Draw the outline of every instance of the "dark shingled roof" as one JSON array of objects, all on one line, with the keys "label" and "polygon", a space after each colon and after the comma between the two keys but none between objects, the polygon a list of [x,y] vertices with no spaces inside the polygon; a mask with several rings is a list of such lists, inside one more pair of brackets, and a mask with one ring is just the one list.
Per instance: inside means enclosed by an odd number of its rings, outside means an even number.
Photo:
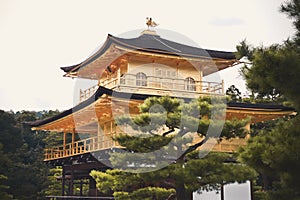
[{"label": "dark shingled roof", "polygon": [[267,104],[255,104],[249,103],[233,102],[228,102],[227,105],[228,107],[233,108],[240,108],[257,109],[277,109],[281,111],[295,111],[295,109],[290,107],[282,106],[284,105]]},{"label": "dark shingled roof", "polygon": [[[43,120],[39,120],[31,122],[29,122],[25,123],[32,127],[37,127],[54,121],[64,117],[71,114],[92,104],[93,103],[104,94],[118,98],[124,99],[141,100],[145,100],[146,98],[156,96],[154,95],[140,94],[119,92],[100,86],[94,94],[94,95],[90,97],[90,98],[74,107],[63,112],[57,115]],[[231,102],[227,103],[227,107],[229,107],[232,109],[236,108],[237,109],[242,109],[240,108],[249,109],[267,109],[274,110],[274,109],[282,111],[295,111],[295,109],[288,107],[287,107],[280,105],[261,104],[241,103],[234,102]],[[184,101],[188,102],[192,100],[193,99],[187,98],[183,98]]]},{"label": "dark shingled roof", "polygon": [[157,35],[143,34],[137,38],[127,39],[119,38],[112,36],[109,37],[114,40],[119,45],[134,49],[145,51],[156,52],[161,53],[181,56],[188,57],[196,57],[194,58],[203,57],[207,57],[225,59],[236,59],[235,55],[231,52],[220,51],[204,49],[183,44],[164,39]]},{"label": "dark shingled roof", "polygon": [[60,68],[67,73],[72,71],[76,71],[80,68],[90,63],[96,59],[100,56],[109,48],[111,44],[113,44],[133,50],[137,50],[147,52],[151,52],[155,53],[171,55],[183,57],[194,58],[210,58],[219,59],[232,60],[236,59],[236,58],[233,52],[219,51],[199,48],[179,43],[164,39],[157,35],[149,34],[143,34],[136,38],[127,39],[115,37],[109,34],[108,35],[107,39],[101,49],[99,50],[85,61],[79,64],[71,66],[65,67]]},{"label": "dark shingled roof", "polygon": [[82,65],[80,64],[82,63],[78,64],[66,67],[61,67],[62,70],[67,73],[69,72],[76,67],[80,65]]}]

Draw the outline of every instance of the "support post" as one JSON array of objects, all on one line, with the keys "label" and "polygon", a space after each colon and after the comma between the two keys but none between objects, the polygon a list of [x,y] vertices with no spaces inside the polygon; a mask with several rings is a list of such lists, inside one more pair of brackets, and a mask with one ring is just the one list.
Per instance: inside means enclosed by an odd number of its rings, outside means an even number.
[{"label": "support post", "polygon": [[203,92],[203,86],[202,88],[203,80],[203,73],[201,65],[200,68],[199,75],[200,73],[199,77],[200,75],[199,82],[199,91],[197,90],[199,92]]},{"label": "support post", "polygon": [[64,196],[65,194],[65,169],[63,165],[62,168],[62,188],[61,193],[62,191],[61,195]]},{"label": "support post", "polygon": [[100,120],[98,120],[98,128],[97,137],[98,149],[102,149],[103,147],[103,132],[102,128],[100,124]]},{"label": "support post", "polygon": [[224,185],[222,183],[221,188],[221,200],[224,200]]},{"label": "support post", "polygon": [[253,192],[254,194],[253,187],[253,182],[254,181],[250,180],[250,199],[253,200],[254,200],[254,195]]},{"label": "support post", "polygon": [[75,127],[72,132],[72,155],[74,155],[75,149],[74,150],[75,146]]},{"label": "support post", "polygon": [[65,130],[63,133],[63,156],[67,155],[66,154],[66,146],[67,134]]},{"label": "support post", "polygon": [[83,196],[83,182],[81,178],[80,183],[80,196]]},{"label": "support post", "polygon": [[245,130],[246,129],[248,133],[245,138],[248,139],[251,137],[250,134],[251,127],[250,129],[251,125],[251,122],[247,123],[247,125],[245,126]]},{"label": "support post", "polygon": [[63,133],[63,149],[66,150],[66,146],[67,134],[65,130]]},{"label": "support post", "polygon": [[118,65],[117,74],[117,81],[116,85],[120,85],[121,83],[121,73],[120,64]]},{"label": "support post", "polygon": [[69,187],[69,195],[72,196],[73,196],[73,190],[74,186],[73,188],[74,180],[74,170],[72,167],[71,171],[71,175]]},{"label": "support post", "polygon": [[96,181],[91,177],[89,179],[89,196],[96,197],[97,195]]},{"label": "support post", "polygon": [[225,87],[224,80],[222,80],[222,95],[226,94],[225,93],[225,90],[224,85]]}]

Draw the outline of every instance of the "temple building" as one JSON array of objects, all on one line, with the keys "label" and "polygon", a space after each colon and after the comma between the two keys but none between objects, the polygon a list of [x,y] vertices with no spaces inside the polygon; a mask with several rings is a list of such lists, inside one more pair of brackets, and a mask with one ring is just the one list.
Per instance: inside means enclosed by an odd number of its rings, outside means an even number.
[{"label": "temple building", "polygon": [[[32,130],[58,132],[64,136],[60,146],[45,149],[45,156],[44,161],[55,166],[62,166],[63,170],[61,179],[62,183],[62,196],[75,196],[74,185],[80,183],[82,189],[83,184],[89,184],[89,196],[102,196],[96,189],[95,181],[88,175],[92,169],[103,170],[108,168],[102,161],[108,158],[109,150],[121,148],[112,138],[121,131],[114,121],[115,116],[119,116],[125,113],[135,114],[139,113],[138,106],[147,98],[153,96],[168,96],[186,99],[190,99],[208,95],[225,95],[224,81],[215,82],[205,81],[205,77],[211,74],[235,65],[239,63],[233,52],[228,52],[198,48],[162,38],[153,30],[144,30],[137,38],[121,38],[109,35],[101,48],[81,63],[71,66],[61,68],[65,73],[65,77],[95,80],[97,85],[80,91],[78,104],[72,108],[50,118],[30,123]],[[290,114],[294,111],[283,106],[228,102],[226,112],[226,119],[243,119],[250,116],[252,123],[270,120]],[[245,140],[239,139],[221,142],[214,147],[214,151],[232,152],[236,150],[238,146],[245,144]],[[71,138],[69,144],[67,138]]]}]

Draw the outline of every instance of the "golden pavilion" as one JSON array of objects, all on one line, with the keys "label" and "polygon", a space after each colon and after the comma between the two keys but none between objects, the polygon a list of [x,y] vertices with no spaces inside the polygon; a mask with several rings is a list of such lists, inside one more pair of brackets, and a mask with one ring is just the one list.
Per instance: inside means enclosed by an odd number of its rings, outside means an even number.
[{"label": "golden pavilion", "polygon": [[[62,177],[62,196],[75,194],[73,185],[79,180],[89,180],[89,196],[96,196],[100,195],[96,189],[95,181],[89,175],[90,171],[94,169],[101,170],[108,169],[100,160],[106,159],[110,150],[114,148],[122,148],[111,138],[117,134],[121,132],[113,118],[126,113],[135,114],[139,112],[138,106],[147,98],[153,96],[168,96],[180,98],[195,98],[205,95],[225,95],[224,82],[212,82],[204,80],[204,77],[240,63],[232,52],[204,49],[161,38],[154,30],[144,30],[137,38],[120,38],[109,34],[106,40],[101,48],[81,63],[71,66],[61,68],[65,73],[65,77],[95,80],[98,84],[82,91],[79,95],[80,102],[72,108],[50,118],[30,123],[32,130],[58,132],[64,136],[60,146],[45,149],[45,161],[55,166],[62,166],[63,170]],[[269,120],[291,114],[293,110],[282,106],[229,102],[226,111],[226,119],[236,118],[243,119],[250,116],[253,123]],[[223,141],[214,147],[214,151],[232,152],[236,150],[238,146],[246,144],[244,139],[234,139],[230,141]],[[78,133],[85,136],[78,138]],[[71,138],[68,144],[67,137]],[[69,185],[66,190],[66,183]]]}]

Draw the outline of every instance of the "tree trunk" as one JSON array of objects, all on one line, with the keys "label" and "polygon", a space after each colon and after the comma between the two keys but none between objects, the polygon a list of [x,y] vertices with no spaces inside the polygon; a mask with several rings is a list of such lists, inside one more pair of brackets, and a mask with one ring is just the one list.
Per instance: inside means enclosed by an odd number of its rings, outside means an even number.
[{"label": "tree trunk", "polygon": [[[176,200],[193,200],[193,196],[191,191],[190,191],[185,188],[184,181],[182,181],[176,180],[175,188],[176,192]],[[176,161],[177,164],[181,166],[183,166],[185,162],[184,159],[186,154],[182,155],[180,155],[182,152],[182,146],[178,145],[180,146],[177,146],[178,158]]]},{"label": "tree trunk", "polygon": [[270,188],[270,184],[269,177],[263,173],[262,175],[263,181],[263,187],[261,188],[265,191],[268,191]]},{"label": "tree trunk", "polygon": [[184,183],[180,183],[176,186],[175,190],[176,188],[176,199],[179,200],[193,200],[193,193],[190,191],[186,190],[185,185],[184,187]]}]

